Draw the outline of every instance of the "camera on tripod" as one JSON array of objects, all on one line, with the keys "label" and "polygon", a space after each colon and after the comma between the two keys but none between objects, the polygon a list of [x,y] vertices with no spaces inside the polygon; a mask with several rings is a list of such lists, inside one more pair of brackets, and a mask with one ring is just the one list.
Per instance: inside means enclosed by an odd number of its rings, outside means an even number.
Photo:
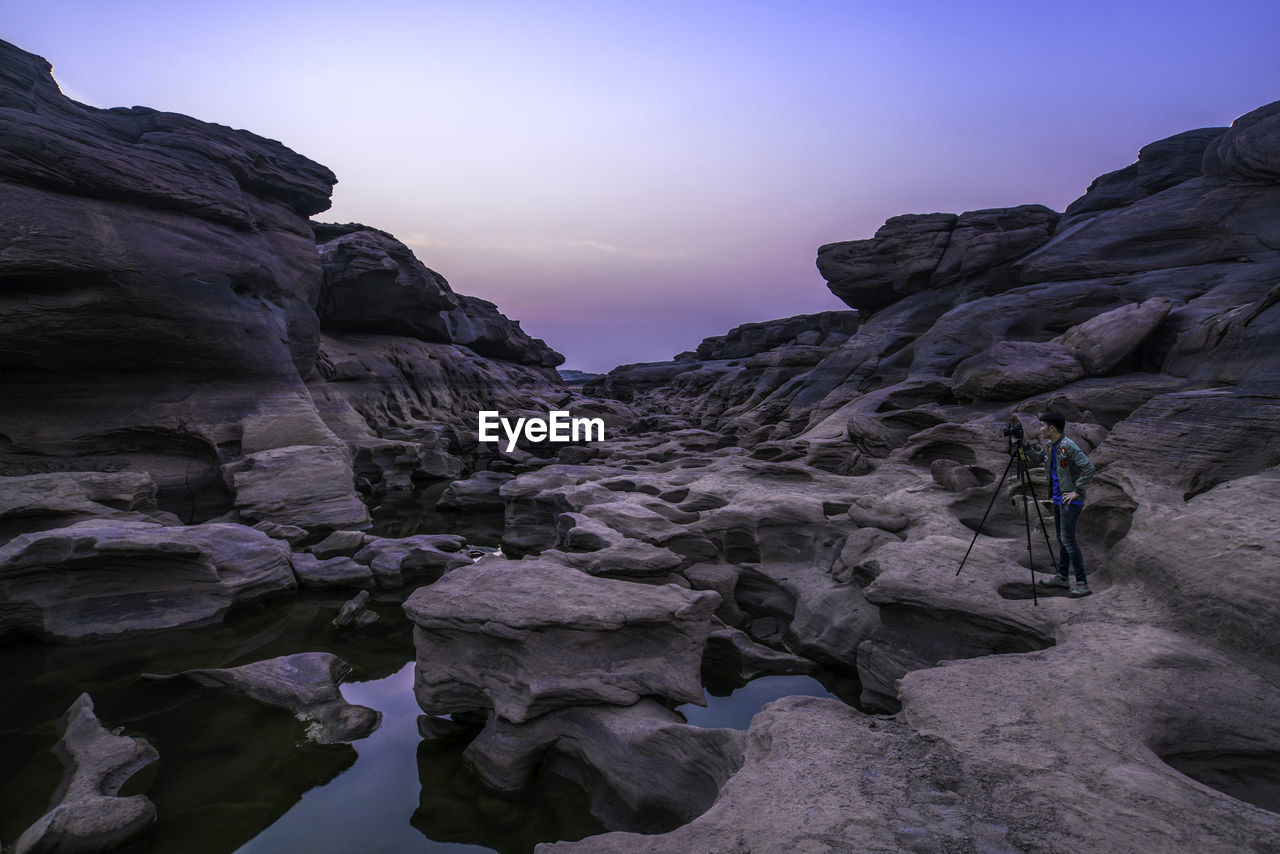
[{"label": "camera on tripod", "polygon": [[1010,438],[1012,442],[1019,443],[1023,441],[1024,437],[1024,431],[1020,422],[1015,418],[1011,418],[1009,424],[1002,429],[1002,435]]},{"label": "camera on tripod", "polygon": [[1009,462],[996,484],[986,510],[979,522],[969,546],[956,572],[957,577],[963,568],[999,495],[1005,480],[1016,467],[1017,488],[1021,494],[1028,555],[1028,567],[1031,573],[1031,590],[1033,603],[1038,604],[1032,543],[1030,508],[1034,507],[1046,545],[1052,556],[1052,551],[1044,518],[1040,515],[1040,507],[1035,498],[1035,491],[1028,469],[1029,461],[1023,444],[1024,428],[1016,416],[1011,415],[1007,426],[1002,428],[1002,435],[1008,439]]}]

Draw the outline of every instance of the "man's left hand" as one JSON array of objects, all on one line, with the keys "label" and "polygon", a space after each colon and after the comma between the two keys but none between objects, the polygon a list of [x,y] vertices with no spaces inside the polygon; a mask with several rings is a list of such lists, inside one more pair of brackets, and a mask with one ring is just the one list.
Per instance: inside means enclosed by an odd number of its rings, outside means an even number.
[{"label": "man's left hand", "polygon": [[1062,496],[1063,503],[1070,503],[1078,498],[1078,493],[1074,492],[1069,492]]}]

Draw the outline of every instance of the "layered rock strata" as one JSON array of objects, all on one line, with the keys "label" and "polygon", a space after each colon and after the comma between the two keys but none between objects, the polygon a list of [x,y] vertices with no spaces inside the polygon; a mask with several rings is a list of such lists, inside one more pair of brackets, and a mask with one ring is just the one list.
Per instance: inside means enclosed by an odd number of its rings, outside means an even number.
[{"label": "layered rock strata", "polygon": [[73,641],[204,624],[220,620],[231,607],[295,591],[297,583],[290,566],[288,545],[241,525],[214,523],[185,527],[130,521],[92,520],[48,531],[19,535],[0,549],[0,635],[17,634],[52,641]]},{"label": "layered rock strata", "polygon": [[[63,641],[219,620],[229,607],[295,588],[294,573],[309,587],[403,585],[469,561],[454,548],[380,546],[358,561],[289,557],[289,548],[333,531],[369,527],[365,498],[430,477],[457,477],[491,462],[513,468],[532,458],[520,451],[503,458],[475,440],[475,410],[553,407],[569,397],[553,368],[563,358],[485,301],[460,295],[394,237],[365,226],[316,224],[309,218],[328,208],[334,174],[271,139],[145,107],[103,110],[77,103],[61,94],[46,61],[0,41],[0,400],[0,545],[24,534],[41,536],[7,548],[0,563],[0,630]],[[254,526],[257,530],[201,526],[209,522]],[[75,533],[48,533],[82,523]]]},{"label": "layered rock strata", "polygon": [[[647,696],[665,697],[678,702],[704,703],[698,668],[718,596],[670,587],[640,587],[599,579],[550,561],[494,561],[452,572],[436,584],[417,590],[404,604],[413,625],[418,659],[414,690],[423,709],[434,714],[486,710],[509,722],[520,723],[559,707],[601,703],[628,706]],[[487,661],[504,663],[496,671]]]},{"label": "layered rock strata", "polygon": [[537,768],[546,767],[576,781],[590,793],[592,813],[608,826],[652,832],[677,826],[703,811],[742,761],[739,733],[690,727],[665,703],[706,703],[698,675],[718,595],[671,586],[642,586],[596,578],[546,558],[511,561],[493,559],[453,572],[434,585],[417,590],[404,605],[413,624],[417,659],[414,688],[420,706],[431,715],[485,713],[485,727],[464,752],[465,763],[492,789],[515,792],[529,785]]},{"label": "layered rock strata", "polygon": [[62,471],[137,471],[152,476],[158,507],[191,524],[233,513],[236,521],[302,525],[309,529],[360,527],[369,521],[355,487],[407,486],[414,477],[455,477],[475,465],[465,411],[528,406],[535,398],[564,392],[553,367],[564,359],[483,300],[458,295],[395,238],[365,226],[313,224],[308,218],[328,208],[334,175],[275,141],[179,115],[142,108],[100,110],[71,101],[58,90],[46,61],[0,42],[0,242],[0,374],[0,477]]},{"label": "layered rock strata", "polygon": [[[1145,147],[1136,165],[1102,177],[1062,216],[1040,207],[894,218],[874,238],[822,247],[818,264],[835,292],[863,314],[861,326],[820,362],[778,383],[762,360],[753,370],[693,360],[621,368],[592,387],[628,400],[641,427],[583,464],[549,467],[506,484],[509,550],[553,555],[600,573],[609,561],[591,556],[637,543],[673,556],[651,573],[721,592],[723,622],[859,678],[863,709],[896,714],[891,721],[824,701],[794,698],[775,703],[751,724],[745,763],[706,812],[678,831],[656,836],[617,834],[540,847],[540,851],[793,850],[821,838],[825,850],[1145,850],[1154,840],[1169,851],[1269,850],[1280,829],[1280,738],[1265,711],[1275,702],[1280,522],[1273,513],[1280,378],[1275,359],[1280,247],[1274,227],[1280,207],[1280,104],[1273,103],[1221,128],[1188,132]],[[1094,595],[1078,601],[1034,584],[1054,569],[1057,545],[1022,490],[997,481],[1009,462],[1002,430],[1015,417],[1034,436],[1037,416],[1051,407],[1067,416],[1070,434],[1098,465],[1079,530]],[[1048,487],[1037,470],[1031,482],[1041,499]]]}]

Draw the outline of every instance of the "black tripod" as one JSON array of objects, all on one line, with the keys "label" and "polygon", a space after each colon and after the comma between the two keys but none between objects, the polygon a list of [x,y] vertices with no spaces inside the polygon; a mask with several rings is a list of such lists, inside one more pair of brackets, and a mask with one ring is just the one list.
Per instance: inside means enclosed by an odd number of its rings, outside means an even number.
[{"label": "black tripod", "polygon": [[1022,489],[1023,511],[1030,568],[1033,603],[1038,606],[1028,501],[1034,505],[1049,553],[1053,554],[1043,516],[1038,503],[1034,498],[1034,492],[1028,468],[1028,463],[1021,438],[1022,432],[1020,426],[1015,429],[1007,429],[1009,462],[1004,472],[996,483],[991,500],[979,524],[969,547],[956,572],[958,577],[974,545],[1009,473],[1016,467],[1016,476]]}]

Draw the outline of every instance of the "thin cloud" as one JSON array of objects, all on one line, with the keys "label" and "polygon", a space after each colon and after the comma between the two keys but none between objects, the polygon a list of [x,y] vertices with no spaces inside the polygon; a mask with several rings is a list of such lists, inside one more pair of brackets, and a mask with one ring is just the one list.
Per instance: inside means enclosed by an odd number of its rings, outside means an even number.
[{"label": "thin cloud", "polygon": [[652,248],[629,248],[588,240],[468,242],[462,243],[416,233],[406,237],[403,242],[414,249],[433,250],[449,250],[471,252],[497,252],[562,254],[567,250],[587,250],[595,253],[641,260],[666,260],[687,259],[694,256],[687,252]]}]

